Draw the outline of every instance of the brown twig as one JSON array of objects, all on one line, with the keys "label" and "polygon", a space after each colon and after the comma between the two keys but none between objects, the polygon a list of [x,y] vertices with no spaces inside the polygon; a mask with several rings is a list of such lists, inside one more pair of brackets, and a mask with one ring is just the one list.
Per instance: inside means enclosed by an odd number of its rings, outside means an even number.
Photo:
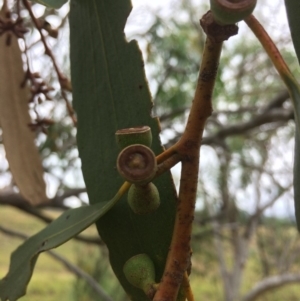
[{"label": "brown twig", "polygon": [[283,59],[278,49],[265,30],[255,17],[251,15],[245,19],[246,24],[248,25],[262,45],[267,53],[269,57],[272,61],[275,67],[281,76],[284,74],[289,74],[291,73],[287,65]]},{"label": "brown twig", "polygon": [[61,89],[61,94],[66,104],[67,109],[71,119],[72,119],[74,125],[76,126],[77,122],[74,111],[68,100],[66,95],[65,90],[70,91],[72,91],[71,84],[69,80],[65,77],[59,68],[55,58],[51,50],[48,45],[45,37],[42,31],[42,28],[39,22],[34,15],[30,5],[27,0],[22,0],[25,7],[27,9],[32,20],[41,37],[41,40],[43,44],[45,49],[45,53],[49,56],[52,62],[57,75]]},{"label": "brown twig", "polygon": [[178,154],[176,153],[171,156],[163,161],[163,162],[158,165],[158,168],[155,177],[157,177],[165,172],[169,170],[173,167],[178,163],[181,161],[181,156]]}]

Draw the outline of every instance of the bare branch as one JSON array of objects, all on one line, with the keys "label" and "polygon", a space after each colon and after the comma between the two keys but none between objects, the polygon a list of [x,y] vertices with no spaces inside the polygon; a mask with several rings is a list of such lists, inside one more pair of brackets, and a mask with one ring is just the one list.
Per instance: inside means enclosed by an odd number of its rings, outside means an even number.
[{"label": "bare branch", "polygon": [[257,283],[242,299],[242,301],[252,301],[256,299],[261,295],[269,291],[291,283],[296,283],[300,282],[300,274],[284,274],[282,275],[272,276],[264,279]]},{"label": "bare branch", "polygon": [[[264,205],[260,207],[257,207],[256,211],[249,219],[244,233],[244,237],[250,237],[252,233],[256,223],[257,223],[259,218],[267,208],[271,207],[284,193],[292,187],[292,184],[285,188],[281,187],[277,181],[276,182],[278,189],[277,193]],[[274,177],[273,180],[275,181]]]},{"label": "bare branch", "polygon": [[214,144],[216,140],[224,139],[229,136],[239,135],[244,134],[262,125],[275,122],[286,121],[293,119],[293,113],[292,109],[288,110],[288,109],[282,110],[284,109],[273,109],[272,111],[266,114],[260,114],[253,118],[252,120],[245,122],[229,126],[219,130],[216,134],[212,136],[204,137],[201,144]]},{"label": "bare branch", "polygon": [[[249,121],[223,127],[213,135],[207,136],[202,139],[202,145],[219,145],[222,140],[228,137],[233,136],[240,135],[244,135],[254,129],[265,124],[285,122],[294,118],[294,115],[292,109],[274,109],[268,113],[260,114],[255,117]],[[174,139],[169,140],[167,146],[172,145],[177,142],[179,137],[180,137],[181,133],[178,133]]]},{"label": "bare branch", "polygon": [[[84,271],[77,266],[68,261],[67,259],[55,252],[50,250],[45,253],[51,256],[51,257],[60,262],[72,273],[81,278],[85,280],[88,285],[90,285],[93,290],[100,296],[102,300],[107,301],[113,301],[106,293],[103,289],[97,282],[96,280]],[[5,228],[5,227],[0,226],[0,231],[7,235],[8,235],[20,238],[24,240],[28,238],[28,236],[20,232]]]},{"label": "bare branch", "polygon": [[[43,208],[48,207],[62,209],[69,209],[69,207],[64,205],[63,202],[65,199],[71,196],[77,196],[82,193],[86,192],[86,188],[73,188],[75,189],[70,189],[66,191],[62,194],[58,195],[51,199],[46,203],[41,204],[33,208]],[[0,204],[5,205],[9,205],[17,207],[21,209],[27,207],[33,207],[29,205],[25,198],[23,198],[21,194],[15,193],[13,190],[9,189],[2,189],[4,190],[0,190]]]},{"label": "bare branch", "polygon": [[279,108],[282,107],[283,103],[289,99],[290,97],[288,90],[284,90],[276,95],[262,110],[262,113],[266,113],[266,112],[270,111],[275,108]]},{"label": "bare branch", "polygon": [[47,43],[46,38],[42,31],[42,27],[40,26],[39,22],[36,18],[31,8],[31,6],[27,0],[23,0],[24,7],[26,8],[32,20],[32,21],[39,33],[43,44],[45,49],[45,52],[50,58],[57,75],[59,84],[60,84],[62,98],[63,98],[66,104],[66,107],[70,117],[71,118],[74,125],[76,126],[77,122],[77,121],[74,110],[68,100],[66,95],[65,90],[70,91],[72,91],[71,83],[69,79],[62,73],[50,48]]}]

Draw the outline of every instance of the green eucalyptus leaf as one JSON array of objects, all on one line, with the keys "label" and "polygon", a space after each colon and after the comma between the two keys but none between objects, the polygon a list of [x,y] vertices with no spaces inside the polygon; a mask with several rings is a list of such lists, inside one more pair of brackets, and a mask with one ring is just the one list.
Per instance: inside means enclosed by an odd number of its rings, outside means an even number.
[{"label": "green eucalyptus leaf", "polygon": [[[295,209],[298,231],[300,231],[300,174],[300,96],[299,87],[296,82],[288,78],[286,81],[290,91],[292,97],[295,110],[296,131],[295,144],[294,172],[294,193]],[[300,0],[285,0],[286,7],[288,20],[293,42],[296,52],[298,58],[298,62],[300,62],[300,21],[299,17],[300,13]]]},{"label": "green eucalyptus leaf", "polygon": [[300,62],[300,21],[299,17],[300,13],[300,2],[297,0],[285,0],[285,4],[287,13],[288,20],[291,33],[293,42],[299,62]]},{"label": "green eucalyptus leaf", "polygon": [[300,132],[298,128],[296,131],[295,142],[295,146],[294,165],[294,195],[295,211],[297,226],[299,233],[300,231],[300,189],[299,185],[300,181]]},{"label": "green eucalyptus leaf", "polygon": [[58,9],[64,5],[68,0],[32,0],[32,1],[46,6],[52,8]]},{"label": "green eucalyptus leaf", "polygon": [[[103,0],[72,0],[70,17],[71,53],[71,69],[74,104],[78,119],[78,128],[77,139],[79,152],[82,162],[82,168],[89,198],[92,204],[103,201],[118,187],[123,180],[116,170],[116,160],[120,150],[115,141],[115,132],[121,129],[139,126],[147,126],[151,128],[153,137],[152,148],[156,155],[163,151],[159,138],[160,127],[157,119],[151,117],[152,103],[144,72],[142,56],[136,41],[127,41],[124,34],[124,27],[131,8],[131,0],[115,0],[111,1]],[[145,253],[153,260],[156,272],[156,282],[160,281],[164,268],[172,235],[176,209],[176,194],[170,172],[167,172],[153,181],[159,191],[161,202],[160,206],[155,212],[141,216],[133,213],[128,204],[125,196],[105,217],[97,222],[97,226],[100,236],[108,246],[112,268],[124,288],[132,300],[141,301],[149,300],[143,291],[131,285],[126,279],[123,272],[123,266],[128,259],[135,255]]]},{"label": "green eucalyptus leaf", "polygon": [[78,234],[96,221],[112,208],[119,198],[117,196],[108,202],[103,202],[90,206],[86,206],[74,209],[71,209],[65,212],[45,228],[33,236],[28,239],[13,252],[11,256],[11,260],[9,270],[7,274],[0,282],[0,300],[4,301],[8,300],[15,301],[26,293],[26,288],[32,275],[34,267],[40,253],[59,246]]},{"label": "green eucalyptus leaf", "polygon": [[300,231],[300,184],[299,186],[300,180],[300,88],[296,81],[291,77],[287,76],[284,77],[284,81],[287,86],[289,90],[290,96],[291,96],[294,108],[295,120],[296,129],[295,130],[295,142],[294,163],[294,196],[295,210],[296,220],[299,233]]}]

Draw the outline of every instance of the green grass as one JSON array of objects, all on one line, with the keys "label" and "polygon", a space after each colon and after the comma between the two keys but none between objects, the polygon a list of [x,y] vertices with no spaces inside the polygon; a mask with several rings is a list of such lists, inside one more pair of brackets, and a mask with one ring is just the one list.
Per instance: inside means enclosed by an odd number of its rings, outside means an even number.
[{"label": "green grass", "polygon": [[[67,270],[64,266],[46,253],[42,253],[39,257],[31,280],[27,289],[27,294],[19,300],[24,301],[54,301],[61,300],[65,301],[72,300],[73,288],[76,278],[72,273]],[[45,226],[45,224],[39,220],[23,213],[13,208],[7,207],[0,207],[0,223],[1,225],[16,231],[22,232],[27,235],[31,235],[37,232]],[[22,242],[22,240],[15,237],[11,237],[0,232],[0,278],[4,277],[8,270],[10,257],[11,252],[15,250]],[[62,255],[70,261],[76,264],[77,256],[76,252],[77,248],[83,244],[74,240],[70,241],[54,250],[58,253]],[[96,234],[96,229],[93,227],[86,232],[89,234]],[[57,216],[60,214],[53,212],[48,212],[48,215],[53,216]]]}]

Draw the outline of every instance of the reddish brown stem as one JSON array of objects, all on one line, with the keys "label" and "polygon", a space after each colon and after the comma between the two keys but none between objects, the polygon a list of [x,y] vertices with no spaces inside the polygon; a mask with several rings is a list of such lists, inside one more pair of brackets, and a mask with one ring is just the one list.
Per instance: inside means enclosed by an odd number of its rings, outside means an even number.
[{"label": "reddish brown stem", "polygon": [[[299,88],[298,84],[290,70],[273,41],[263,27],[255,17],[252,15],[245,19],[245,21],[262,45],[271,60],[282,79],[289,91],[294,107],[295,111],[300,111],[299,103],[295,101],[295,90],[298,95],[299,93]],[[295,120],[298,127],[300,126],[300,122],[299,115],[295,113]]]},{"label": "reddish brown stem", "polygon": [[206,42],[202,59],[198,81],[196,90],[190,113],[184,133],[180,141],[159,158],[163,160],[176,153],[180,156],[182,163],[182,167],[179,194],[177,209],[173,234],[164,272],[158,289],[154,297],[153,301],[175,301],[178,294],[179,288],[182,283],[184,275],[188,268],[191,254],[190,243],[197,188],[199,164],[199,152],[204,128],[207,118],[212,114],[212,97],[223,41],[237,33],[237,27],[233,25],[222,26],[216,23],[211,12],[207,12],[200,21],[202,27],[208,36]]},{"label": "reddish brown stem", "polygon": [[199,152],[204,126],[207,119],[212,114],[212,105],[211,100],[222,44],[221,42],[215,42],[207,38],[201,66],[197,87],[191,110],[185,131],[181,139],[176,146],[176,150],[180,155],[182,159],[182,165],[179,198],[176,217],[172,240],[164,273],[158,290],[154,297],[154,301],[175,301],[186,270],[187,270],[190,258],[190,241],[197,189],[199,161]]},{"label": "reddish brown stem", "polygon": [[171,156],[163,161],[163,162],[158,165],[158,168],[155,177],[157,177],[159,176],[168,170],[169,170],[174,166],[181,161],[181,156],[178,154],[176,153]]},{"label": "reddish brown stem", "polygon": [[285,80],[285,78],[283,75],[291,74],[291,73],[287,65],[283,59],[279,51],[274,43],[268,34],[263,27],[256,18],[252,15],[251,15],[244,20],[249,27],[253,32],[262,45],[282,78]]}]

